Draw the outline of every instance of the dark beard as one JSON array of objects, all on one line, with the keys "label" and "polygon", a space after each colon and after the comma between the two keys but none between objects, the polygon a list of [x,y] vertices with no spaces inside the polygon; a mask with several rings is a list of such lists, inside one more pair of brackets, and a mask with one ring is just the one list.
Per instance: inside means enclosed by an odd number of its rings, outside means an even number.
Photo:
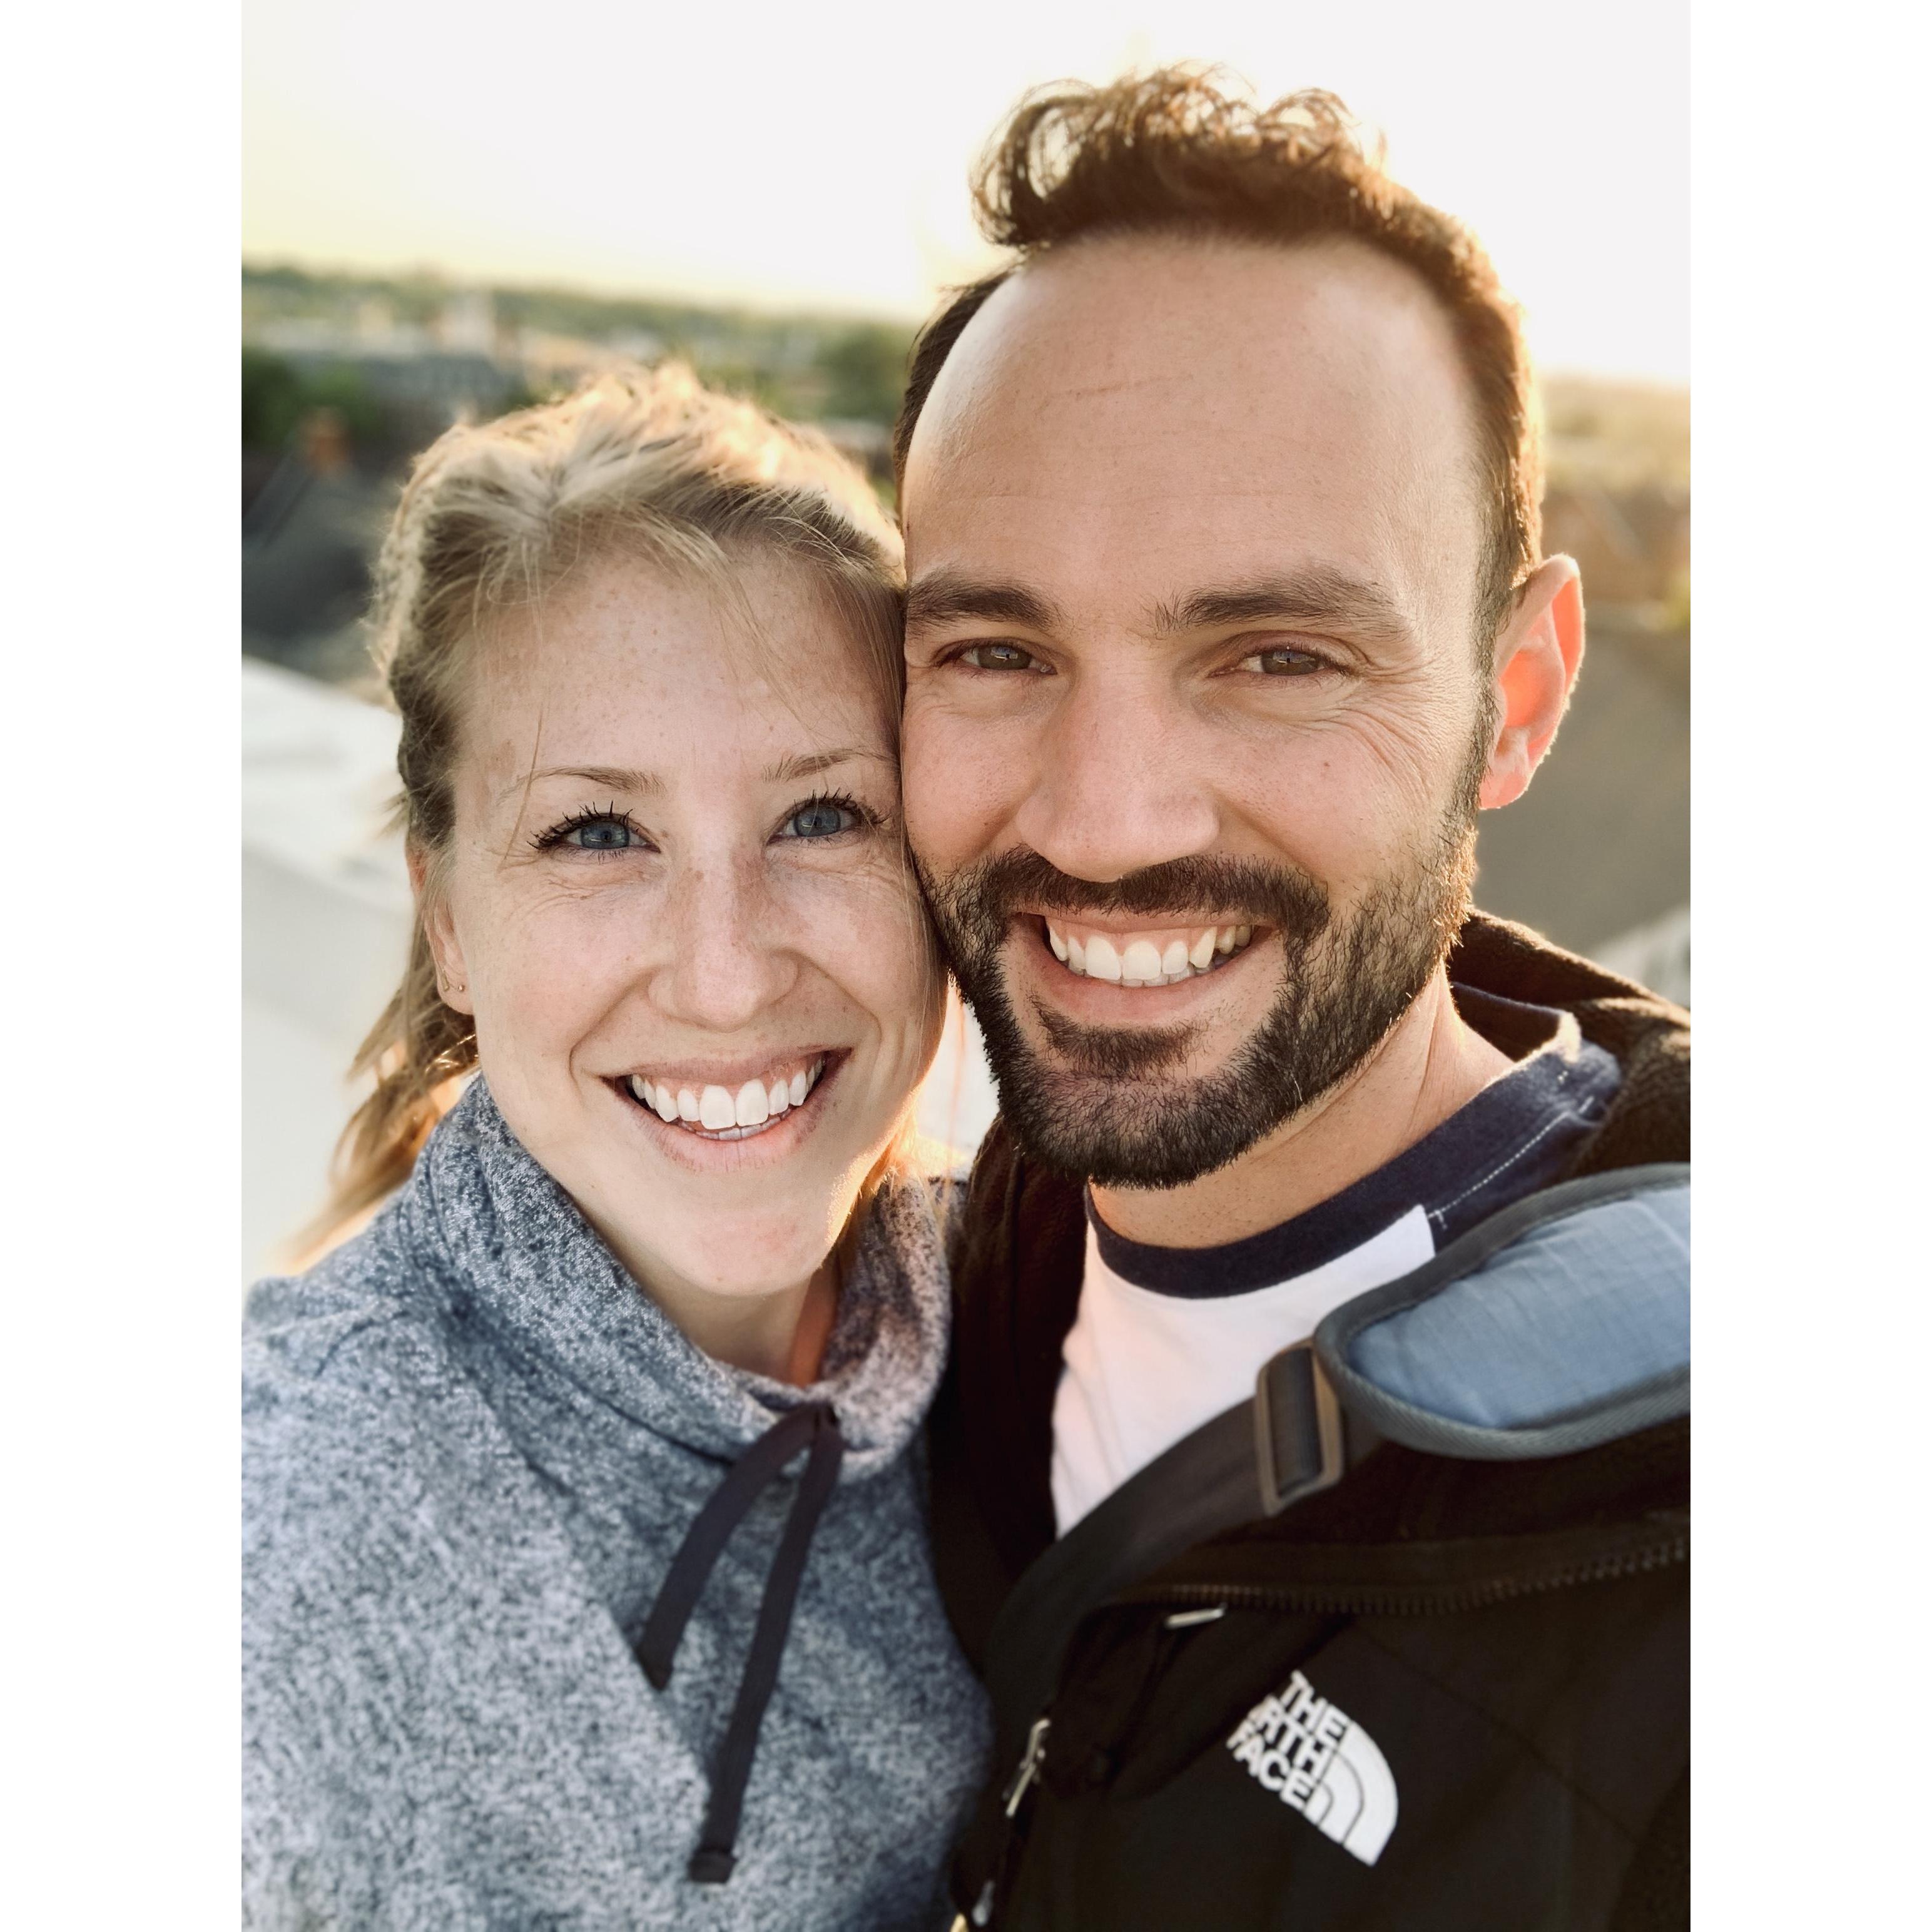
[{"label": "dark beard", "polygon": [[[1346,921],[1338,921],[1322,884],[1291,866],[1208,856],[1172,860],[1102,885],[1065,875],[1029,848],[1008,851],[940,879],[921,867],[921,876],[955,974],[980,1024],[1006,1122],[1024,1151],[1048,1167],[1106,1186],[1165,1189],[1180,1186],[1232,1163],[1280,1126],[1332,1090],[1366,1060],[1422,991],[1452,945],[1468,904],[1474,870],[1474,784],[1466,778],[1462,796],[1408,867],[1377,884]],[[1006,988],[1001,954],[1021,904],[1034,910],[1154,915],[1165,923],[1244,922],[1274,928],[1284,950],[1281,987],[1265,1018],[1220,1071],[1192,1080],[1168,1075],[1190,1050],[1196,1028],[1095,1028],[1036,1008],[1054,1058],[1042,1056],[1022,1034]]]}]

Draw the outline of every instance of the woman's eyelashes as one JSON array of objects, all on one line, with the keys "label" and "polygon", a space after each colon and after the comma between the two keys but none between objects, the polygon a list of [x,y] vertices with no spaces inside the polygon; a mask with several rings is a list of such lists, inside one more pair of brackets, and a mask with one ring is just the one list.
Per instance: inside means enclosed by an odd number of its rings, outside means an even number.
[{"label": "woman's eyelashes", "polygon": [[[603,859],[632,851],[657,852],[660,848],[634,820],[614,802],[604,807],[584,807],[535,836],[530,842],[539,852],[562,851]],[[842,793],[818,794],[790,807],[771,836],[771,842],[823,842],[845,839],[879,828],[884,822],[880,813],[862,801]]]},{"label": "woman's eyelashes", "polygon": [[861,802],[844,794],[818,794],[794,807],[781,823],[773,841],[822,841],[847,836],[859,832],[877,829],[881,822],[878,813]]},{"label": "woman's eyelashes", "polygon": [[656,849],[635,821],[613,804],[602,808],[585,807],[536,836],[531,842],[540,852],[566,848],[602,857],[634,849]]}]

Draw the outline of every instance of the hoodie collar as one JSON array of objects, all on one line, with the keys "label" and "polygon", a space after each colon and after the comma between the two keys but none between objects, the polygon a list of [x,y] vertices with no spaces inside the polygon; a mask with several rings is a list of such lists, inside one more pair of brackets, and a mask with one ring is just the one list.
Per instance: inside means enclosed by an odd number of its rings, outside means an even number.
[{"label": "hoodie collar", "polygon": [[873,1201],[852,1251],[818,1382],[798,1388],[713,1360],[690,1342],[628,1274],[564,1190],[517,1140],[479,1076],[435,1130],[398,1207],[405,1240],[434,1262],[452,1316],[479,1320],[531,1367],[559,1375],[621,1418],[700,1454],[734,1458],[785,1412],[811,1401],[832,1404],[847,1448],[842,1481],[862,1478],[894,1461],[921,1420],[945,1359],[949,1309],[944,1259],[928,1194],[916,1179],[886,1186]]}]

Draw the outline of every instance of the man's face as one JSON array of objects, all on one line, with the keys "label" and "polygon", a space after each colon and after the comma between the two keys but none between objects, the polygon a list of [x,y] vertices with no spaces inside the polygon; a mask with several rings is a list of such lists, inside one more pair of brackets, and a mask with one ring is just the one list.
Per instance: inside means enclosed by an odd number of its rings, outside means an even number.
[{"label": "man's face", "polygon": [[1449,326],[1422,284],[1358,244],[1279,248],[1131,238],[1087,243],[1024,271],[996,292],[961,336],[921,416],[904,476],[910,592],[904,763],[908,829],[956,971],[981,1020],[1009,1121],[1040,1158],[1113,1186],[1174,1186],[1232,1161],[1342,1081],[1380,1042],[1438,965],[1468,900],[1475,797],[1494,730],[1473,625],[1484,524],[1471,410]]}]

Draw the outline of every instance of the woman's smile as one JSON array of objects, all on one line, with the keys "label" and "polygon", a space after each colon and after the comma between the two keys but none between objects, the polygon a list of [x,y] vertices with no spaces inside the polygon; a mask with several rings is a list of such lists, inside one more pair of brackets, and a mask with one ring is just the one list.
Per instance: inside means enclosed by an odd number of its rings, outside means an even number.
[{"label": "woman's smile", "polygon": [[848,1049],[818,1049],[772,1057],[768,1072],[741,1080],[728,1071],[711,1080],[688,1069],[634,1072],[608,1082],[634,1115],[642,1114],[688,1159],[698,1145],[736,1146],[754,1139],[768,1144],[760,1152],[782,1159],[796,1148],[817,1121],[824,1103],[820,1096],[850,1056]]},{"label": "woman's smile", "polygon": [[668,1124],[677,1124],[703,1134],[728,1136],[758,1131],[804,1102],[826,1070],[826,1054],[819,1051],[794,1058],[788,1072],[782,1065],[776,1071],[740,1082],[729,1076],[720,1082],[706,1081],[700,1075],[632,1073],[627,1082],[634,1096]]}]

